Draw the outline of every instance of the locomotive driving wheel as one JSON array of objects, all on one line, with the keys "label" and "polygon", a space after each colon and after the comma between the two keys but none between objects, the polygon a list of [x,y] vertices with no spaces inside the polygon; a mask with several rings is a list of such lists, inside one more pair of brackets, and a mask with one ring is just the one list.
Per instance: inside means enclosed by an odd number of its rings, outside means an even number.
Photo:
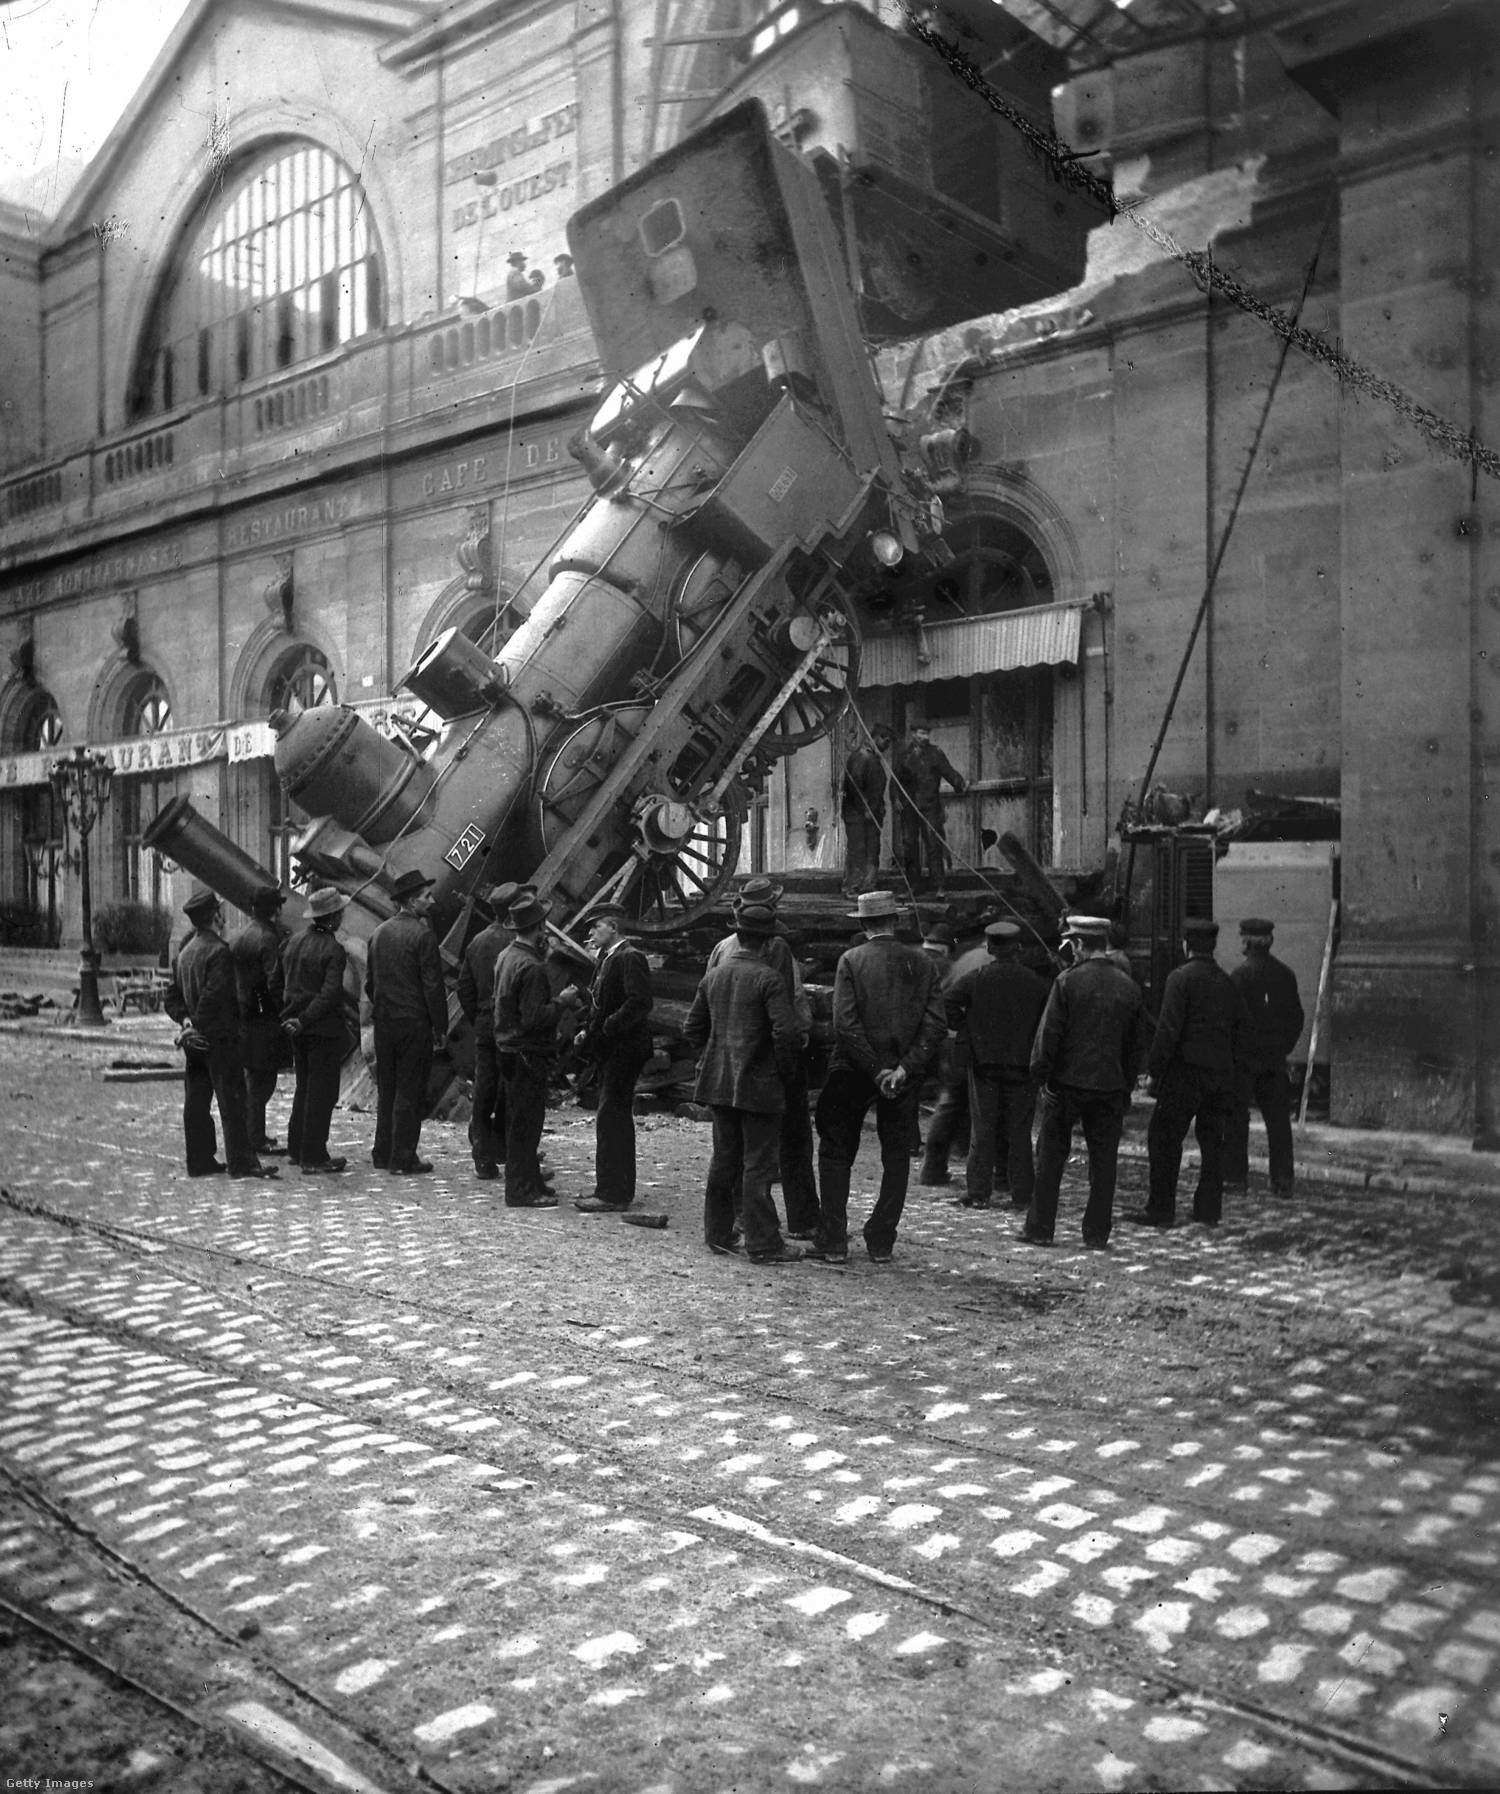
[{"label": "locomotive driving wheel", "polygon": [[[748,795],[740,785],[730,787],[718,812],[711,815],[694,804],[692,793],[671,791],[662,781],[649,781],[648,788],[620,797],[577,851],[595,868],[587,881],[592,892],[607,885],[609,899],[624,906],[638,932],[649,934],[670,932],[709,909],[730,881],[738,861],[742,826],[748,813]],[[651,713],[651,705],[629,704],[609,707],[581,721],[550,748],[533,783],[535,814],[543,855],[550,854],[584,811]]]}]

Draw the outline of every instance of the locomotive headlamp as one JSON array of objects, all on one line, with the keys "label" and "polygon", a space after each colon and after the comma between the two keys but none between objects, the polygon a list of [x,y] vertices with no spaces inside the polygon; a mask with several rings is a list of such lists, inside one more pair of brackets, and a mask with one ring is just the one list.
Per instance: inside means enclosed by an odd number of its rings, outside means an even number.
[{"label": "locomotive headlamp", "polygon": [[904,547],[899,537],[892,531],[883,529],[872,532],[868,538],[868,548],[876,561],[882,568],[893,569],[904,559]]}]

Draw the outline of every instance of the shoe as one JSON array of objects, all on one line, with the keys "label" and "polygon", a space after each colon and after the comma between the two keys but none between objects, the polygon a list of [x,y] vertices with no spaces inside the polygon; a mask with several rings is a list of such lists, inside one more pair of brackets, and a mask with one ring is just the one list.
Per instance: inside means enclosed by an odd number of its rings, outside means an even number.
[{"label": "shoe", "polygon": [[1014,1236],[1017,1242],[1027,1245],[1039,1247],[1051,1247],[1054,1243],[1052,1237],[1039,1235],[1028,1229],[1024,1229]]},{"label": "shoe", "polygon": [[492,1181],[500,1178],[501,1172],[499,1165],[495,1163],[485,1162],[475,1164],[475,1175],[477,1179],[484,1181]]},{"label": "shoe", "polygon": [[270,1138],[252,1143],[252,1149],[259,1155],[286,1156],[289,1152],[289,1147]]},{"label": "shoe", "polygon": [[1130,1224],[1159,1228],[1163,1230],[1172,1228],[1175,1224],[1175,1216],[1163,1216],[1148,1209],[1124,1211],[1120,1218]]},{"label": "shoe", "polygon": [[377,1157],[371,1154],[371,1163],[374,1168],[378,1170],[388,1170],[390,1167],[390,1162],[388,1158]]},{"label": "shoe", "polygon": [[1195,1216],[1193,1218],[1193,1225],[1200,1226],[1209,1229],[1215,1229],[1220,1225],[1217,1219],[1210,1220]]},{"label": "shoe", "polygon": [[1030,1211],[1030,1199],[1011,1197],[1008,1202],[1011,1209],[1024,1214]]},{"label": "shoe", "polygon": [[606,1201],[595,1196],[585,1196],[574,1200],[573,1206],[580,1212],[592,1214],[613,1213],[623,1212],[629,1207],[628,1203]]},{"label": "shoe", "polygon": [[799,1262],[809,1255],[796,1247],[784,1244],[780,1248],[767,1252],[751,1252],[747,1255],[752,1263],[759,1265],[778,1265]]},{"label": "shoe", "polygon": [[735,1239],[720,1243],[707,1242],[709,1249],[713,1254],[721,1256],[743,1256],[743,1249],[739,1241]]},{"label": "shoe", "polygon": [[793,1241],[804,1242],[810,1242],[816,1239],[816,1228],[806,1228],[804,1229],[787,1229],[786,1238]]},{"label": "shoe", "polygon": [[332,1156],[320,1163],[315,1164],[303,1163],[298,1167],[303,1174],[331,1174],[342,1173],[347,1167],[347,1158],[340,1156]]},{"label": "shoe", "polygon": [[274,1179],[279,1177],[279,1168],[272,1166],[257,1166],[242,1170],[229,1172],[229,1177],[233,1180],[249,1178],[254,1179]]},{"label": "shoe", "polygon": [[953,1206],[971,1209],[989,1209],[993,1205],[990,1197],[977,1197],[965,1196],[954,1200]]},{"label": "shoe", "polygon": [[1107,1250],[1109,1242],[1107,1238],[1099,1237],[1083,1236],[1083,1248],[1091,1250]]},{"label": "shoe", "polygon": [[505,1206],[518,1208],[549,1209],[558,1207],[558,1198],[549,1192],[538,1191],[521,1196],[505,1198]]},{"label": "shoe", "polygon": [[848,1247],[814,1247],[806,1256],[810,1259],[825,1263],[840,1265],[848,1264]]},{"label": "shoe", "polygon": [[893,1262],[893,1249],[878,1249],[867,1246],[867,1252],[870,1262],[877,1264],[888,1264]]},{"label": "shoe", "polygon": [[1271,1184],[1269,1193],[1274,1197],[1282,1199],[1291,1199],[1296,1192],[1293,1184]]},{"label": "shoe", "polygon": [[420,1175],[431,1173],[434,1169],[432,1162],[422,1160],[418,1158],[399,1165],[393,1162],[387,1168],[389,1175],[398,1176]]},{"label": "shoe", "polygon": [[226,1165],[222,1162],[216,1160],[207,1166],[199,1169],[191,1169],[187,1172],[190,1177],[202,1177],[220,1174],[226,1170]]},{"label": "shoe", "polygon": [[935,1168],[930,1169],[924,1165],[919,1173],[917,1181],[919,1186],[934,1187],[949,1185],[952,1181],[951,1177],[946,1168],[939,1170]]}]

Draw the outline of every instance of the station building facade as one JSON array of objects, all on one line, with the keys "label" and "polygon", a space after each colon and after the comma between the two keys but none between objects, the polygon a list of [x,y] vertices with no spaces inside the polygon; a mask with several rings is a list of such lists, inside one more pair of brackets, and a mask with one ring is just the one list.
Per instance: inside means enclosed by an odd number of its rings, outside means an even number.
[{"label": "station building facade", "polygon": [[[927,721],[971,787],[949,801],[949,837],[961,862],[998,867],[995,839],[1009,830],[1054,873],[1097,870],[1147,766],[1198,815],[1241,807],[1250,791],[1320,804],[1341,816],[1340,933],[1329,1002],[1336,1120],[1487,1134],[1497,1125],[1497,826],[1486,796],[1495,745],[1500,626],[1493,477],[1437,451],[1421,419],[1282,343],[1265,321],[1192,277],[1161,234],[1212,254],[1248,290],[1481,443],[1495,442],[1496,307],[1485,247],[1497,238],[1495,28],[1486,8],[1424,1],[1261,8],[1246,0],[1081,72],[1057,97],[1059,133],[1142,199],[1154,236],[1125,219],[1095,233],[1085,285],[1057,300],[924,337],[914,292],[912,335],[875,358],[891,414],[932,442],[955,560],[939,579],[866,616],[859,712],[865,723]],[[182,880],[140,842],[158,808],[180,794],[282,877],[298,823],[271,771],[272,711],[350,702],[401,728],[400,675],[443,627],[484,638],[588,489],[565,446],[599,393],[598,365],[567,255],[566,217],[680,135],[730,78],[759,14],[738,0],[298,0],[294,6],[195,0],[100,155],[54,220],[0,208],[0,897],[77,939],[77,888],[45,769],[71,743],[103,749],[117,771],[93,851],[96,899],[180,905]],[[770,870],[841,863],[837,778],[850,731],[779,766],[755,826],[755,860]]]}]

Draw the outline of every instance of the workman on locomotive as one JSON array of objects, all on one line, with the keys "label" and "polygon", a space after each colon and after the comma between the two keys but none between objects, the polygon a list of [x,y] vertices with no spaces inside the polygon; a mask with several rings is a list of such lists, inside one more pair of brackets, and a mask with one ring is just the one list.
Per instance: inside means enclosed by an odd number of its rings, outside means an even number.
[{"label": "workman on locomotive", "polygon": [[923,720],[911,724],[910,738],[896,757],[895,768],[901,860],[906,878],[913,891],[940,891],[947,876],[948,856],[940,786],[945,779],[959,796],[969,789],[964,778],[931,739],[930,726]]}]

